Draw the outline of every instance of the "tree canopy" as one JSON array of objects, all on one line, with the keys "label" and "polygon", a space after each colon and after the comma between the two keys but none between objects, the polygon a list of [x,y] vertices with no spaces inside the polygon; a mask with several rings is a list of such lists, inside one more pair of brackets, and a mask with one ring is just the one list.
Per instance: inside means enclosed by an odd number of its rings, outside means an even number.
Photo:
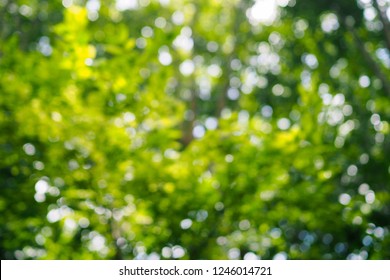
[{"label": "tree canopy", "polygon": [[0,0],[0,254],[2,259],[389,259],[390,253],[390,5],[387,0],[197,0],[109,0],[105,1],[93,0]]}]

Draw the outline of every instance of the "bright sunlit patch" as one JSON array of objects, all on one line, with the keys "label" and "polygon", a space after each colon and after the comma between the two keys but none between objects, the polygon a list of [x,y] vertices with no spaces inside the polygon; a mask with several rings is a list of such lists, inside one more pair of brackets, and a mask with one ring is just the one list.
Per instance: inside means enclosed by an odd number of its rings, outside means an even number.
[{"label": "bright sunlit patch", "polygon": [[339,203],[343,205],[345,205],[349,204],[351,200],[351,196],[349,194],[345,193],[344,193],[340,195],[339,198]]},{"label": "bright sunlit patch", "polygon": [[273,260],[287,260],[287,253],[283,252],[280,252],[276,254],[273,258]]},{"label": "bright sunlit patch", "polygon": [[183,257],[185,254],[185,249],[184,251],[183,247],[177,245],[172,248],[172,257],[176,259]]},{"label": "bright sunlit patch", "polygon": [[138,8],[138,1],[136,0],[116,0],[116,8],[120,11],[129,10],[133,10]]},{"label": "bright sunlit patch", "polygon": [[50,39],[48,37],[44,36],[40,38],[38,43],[37,46],[38,51],[40,51],[43,55],[48,56],[50,56],[52,53],[52,46],[50,44]]},{"label": "bright sunlit patch", "polygon": [[228,258],[232,260],[238,260],[240,257],[241,253],[239,249],[237,248],[233,248],[229,250],[228,253]]},{"label": "bright sunlit patch", "polygon": [[222,70],[219,65],[215,64],[210,65],[207,69],[207,73],[211,76],[217,78],[221,76],[222,72]]},{"label": "bright sunlit patch", "polygon": [[159,0],[160,4],[163,6],[168,6],[170,4],[170,0]]},{"label": "bright sunlit patch", "polygon": [[91,239],[88,248],[92,251],[100,251],[105,248],[105,243],[106,241],[104,237],[100,235],[95,232],[92,233],[95,233]]},{"label": "bright sunlit patch", "polygon": [[86,7],[88,12],[87,13],[88,18],[90,21],[94,21],[98,19],[99,15],[100,4],[100,0],[88,0],[87,4],[86,2]]},{"label": "bright sunlit patch", "polygon": [[386,14],[389,21],[390,19],[390,6],[386,11]]},{"label": "bright sunlit patch", "polygon": [[195,66],[192,60],[185,60],[184,62],[180,64],[179,68],[182,75],[187,76],[191,75],[194,71],[195,70]]},{"label": "bright sunlit patch", "polygon": [[64,225],[64,229],[67,231],[72,232],[78,228],[76,227],[78,227],[76,222],[72,219],[70,218],[66,218],[68,219],[65,219]]},{"label": "bright sunlit patch", "polygon": [[316,56],[312,54],[304,54],[302,57],[303,62],[309,67],[309,68],[314,69],[318,67],[318,61]]},{"label": "bright sunlit patch", "polygon": [[42,194],[46,193],[49,189],[50,186],[49,185],[45,180],[39,180],[35,185],[35,189],[37,193],[41,193]]},{"label": "bright sunlit patch", "polygon": [[47,215],[47,219],[50,223],[54,223],[60,220],[61,218],[61,214],[60,209],[52,209],[52,211],[51,209]]},{"label": "bright sunlit patch", "polygon": [[184,14],[180,11],[175,11],[172,16],[172,22],[176,25],[180,25],[184,23],[185,18]]},{"label": "bright sunlit patch", "polygon": [[23,149],[26,154],[31,156],[35,154],[36,151],[35,146],[29,143],[27,143],[23,145]]},{"label": "bright sunlit patch", "polygon": [[172,249],[168,247],[164,247],[162,250],[161,255],[165,258],[170,258],[172,255]]},{"label": "bright sunlit patch", "polygon": [[190,219],[185,219],[180,222],[180,227],[185,230],[185,229],[189,229],[192,225],[192,220]]},{"label": "bright sunlit patch", "polygon": [[251,252],[249,252],[244,255],[244,260],[258,260],[261,258],[255,254]]},{"label": "bright sunlit patch", "polygon": [[362,76],[360,76],[359,80],[359,84],[362,88],[366,88],[370,86],[370,82],[371,82],[368,76],[364,75]]},{"label": "bright sunlit patch", "polygon": [[252,24],[257,24],[262,23],[260,24],[270,25],[273,23],[277,16],[277,2],[274,0],[257,0],[253,6],[248,11],[247,15],[249,19]]},{"label": "bright sunlit patch", "polygon": [[192,132],[194,137],[197,138],[202,138],[205,134],[205,128],[201,125],[197,125],[193,128],[193,132]]},{"label": "bright sunlit patch", "polygon": [[330,33],[338,29],[339,28],[339,24],[338,17],[333,13],[328,13],[328,14],[321,16],[321,27],[324,32],[329,33]]},{"label": "bright sunlit patch", "polygon": [[250,227],[250,223],[249,221],[245,219],[245,220],[240,221],[239,226],[240,230],[244,231],[249,229]]},{"label": "bright sunlit patch", "polygon": [[73,3],[73,1],[71,0],[63,0],[62,3],[65,8],[69,8]]},{"label": "bright sunlit patch", "polygon": [[82,218],[78,221],[79,226],[82,228],[86,228],[88,227],[90,223],[88,219],[84,217]]},{"label": "bright sunlit patch", "polygon": [[167,66],[171,64],[172,62],[172,57],[170,53],[169,52],[168,48],[164,47],[161,47],[159,51],[159,55],[158,58],[161,64],[165,66]]},{"label": "bright sunlit patch", "polygon": [[86,4],[86,8],[90,11],[98,11],[100,8],[100,1],[98,0],[88,0]]},{"label": "bright sunlit patch", "polygon": [[218,125],[218,121],[217,118],[213,117],[208,117],[205,122],[205,125],[208,130],[214,130],[216,129]]},{"label": "bright sunlit patch", "polygon": [[175,48],[181,50],[185,52],[189,52],[193,49],[194,43],[193,39],[189,36],[182,32],[174,41],[173,44]]},{"label": "bright sunlit patch", "polygon": [[363,15],[364,13],[364,18],[368,21],[373,21],[377,16],[377,12],[374,7],[369,7],[365,9]]},{"label": "bright sunlit patch", "polygon": [[141,30],[141,33],[143,37],[148,38],[152,37],[154,34],[154,32],[152,28],[148,26],[144,26]]},{"label": "bright sunlit patch", "polygon": [[155,26],[162,29],[166,27],[166,23],[167,23],[165,18],[161,17],[158,17],[155,21]]},{"label": "bright sunlit patch", "polygon": [[282,118],[278,120],[277,123],[278,128],[282,130],[288,130],[286,129],[290,128],[291,124],[290,120],[286,118]]},{"label": "bright sunlit patch", "polygon": [[374,203],[375,199],[375,194],[374,192],[370,190],[370,192],[369,190],[365,196],[366,203],[370,204]]},{"label": "bright sunlit patch", "polygon": [[239,91],[235,88],[229,88],[227,92],[227,97],[231,100],[236,100],[238,99],[240,95]]}]

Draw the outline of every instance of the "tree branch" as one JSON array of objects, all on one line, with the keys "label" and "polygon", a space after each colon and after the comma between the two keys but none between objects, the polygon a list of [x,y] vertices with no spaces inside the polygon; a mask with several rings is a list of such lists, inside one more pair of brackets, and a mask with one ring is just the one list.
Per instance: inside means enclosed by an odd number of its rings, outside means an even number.
[{"label": "tree branch", "polygon": [[378,3],[377,0],[374,0],[373,3],[373,7],[377,10],[379,17],[380,20],[383,26],[385,41],[387,48],[390,52],[390,23],[385,13],[381,8]]},{"label": "tree branch", "polygon": [[234,7],[232,11],[232,20],[233,24],[231,33],[235,35],[233,48],[224,62],[223,69],[223,73],[222,78],[225,82],[217,98],[216,117],[221,117],[222,110],[226,107],[226,95],[228,90],[230,86],[230,77],[232,73],[231,68],[231,63],[234,58],[237,49],[239,29],[240,24],[239,17],[240,12],[239,7]]},{"label": "tree branch", "polygon": [[359,50],[363,57],[366,61],[368,65],[374,73],[380,80],[385,91],[388,96],[390,97],[390,83],[387,77],[383,72],[378,64],[373,58],[369,52],[366,48],[364,43],[360,37],[359,36],[356,30],[350,22],[345,22],[345,24],[348,30],[352,35],[355,42]]}]

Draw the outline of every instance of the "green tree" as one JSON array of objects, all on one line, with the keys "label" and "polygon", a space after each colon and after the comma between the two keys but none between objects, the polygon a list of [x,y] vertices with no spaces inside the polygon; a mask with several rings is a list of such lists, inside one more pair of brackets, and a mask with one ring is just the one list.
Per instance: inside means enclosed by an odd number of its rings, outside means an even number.
[{"label": "green tree", "polygon": [[156,1],[142,0],[127,1],[69,0],[62,1],[4,0],[0,2],[0,194],[0,256],[6,259],[227,259],[284,258],[299,259],[385,259],[390,257],[390,186],[389,141],[390,53],[389,3],[382,0],[335,1],[273,0]]}]

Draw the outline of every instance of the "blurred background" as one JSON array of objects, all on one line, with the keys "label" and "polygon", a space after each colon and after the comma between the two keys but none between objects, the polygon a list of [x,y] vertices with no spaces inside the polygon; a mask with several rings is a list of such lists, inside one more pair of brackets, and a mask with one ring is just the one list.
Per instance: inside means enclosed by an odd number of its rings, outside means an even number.
[{"label": "blurred background", "polygon": [[0,0],[0,255],[2,259],[390,259],[390,2],[386,0],[198,0],[87,0]]}]

